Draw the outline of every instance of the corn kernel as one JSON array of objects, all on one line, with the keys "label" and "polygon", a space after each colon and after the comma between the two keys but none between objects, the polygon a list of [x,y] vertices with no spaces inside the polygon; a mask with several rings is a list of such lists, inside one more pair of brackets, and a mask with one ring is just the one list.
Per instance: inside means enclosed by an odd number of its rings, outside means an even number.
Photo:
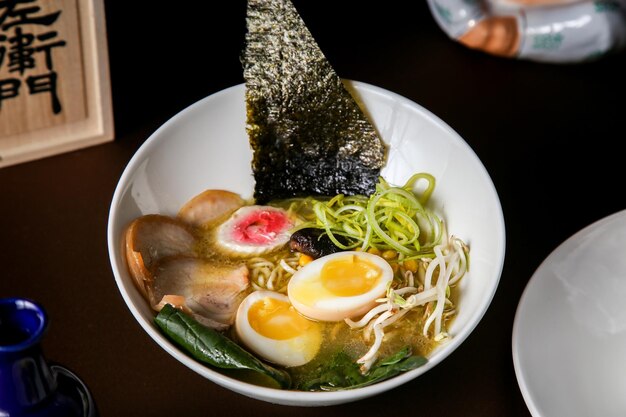
[{"label": "corn kernel", "polygon": [[375,247],[372,247],[368,249],[367,252],[371,254],[380,256],[381,255],[381,251]]},{"label": "corn kernel", "polygon": [[314,260],[313,259],[311,256],[305,254],[301,254],[298,260],[299,267],[300,266],[304,266]]},{"label": "corn kernel", "polygon": [[403,265],[405,268],[413,273],[417,272],[418,266],[418,264],[416,260],[414,259],[408,259],[403,262]]},{"label": "corn kernel", "polygon": [[398,254],[396,251],[392,250],[387,250],[383,252],[381,256],[385,259],[388,260],[392,260],[396,258]]}]

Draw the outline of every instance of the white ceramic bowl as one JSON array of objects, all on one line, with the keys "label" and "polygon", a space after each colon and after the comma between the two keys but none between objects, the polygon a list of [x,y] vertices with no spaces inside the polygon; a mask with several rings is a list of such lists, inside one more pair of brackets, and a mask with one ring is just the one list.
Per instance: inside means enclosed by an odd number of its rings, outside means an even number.
[{"label": "white ceramic bowl", "polygon": [[114,194],[109,214],[108,241],[111,264],[118,287],[133,316],[154,341],[180,362],[211,381],[246,396],[278,404],[305,406],[320,406],[350,402],[381,393],[405,383],[423,374],[446,358],[464,341],[480,321],[489,306],[497,287],[503,266],[505,250],[505,231],[502,209],[494,186],[485,168],[472,150],[462,138],[440,119],[419,105],[399,95],[371,85],[354,81],[348,82],[368,113],[383,139],[389,146],[389,158],[382,174],[389,183],[401,185],[415,172],[428,172],[436,176],[437,184],[430,206],[445,218],[449,232],[463,239],[470,247],[471,269],[461,282],[457,317],[450,328],[451,341],[432,352],[424,366],[371,386],[336,392],[297,392],[259,387],[227,377],[195,361],[165,338],[153,323],[154,314],[135,287],[128,272],[122,249],[123,230],[130,221],[139,216],[151,213],[174,215],[185,202],[205,189],[216,188],[231,190],[247,198],[252,197],[254,182],[250,166],[252,154],[245,128],[244,85],[238,85],[211,95],[183,110],[157,130],[138,150],[125,169]]},{"label": "white ceramic bowl", "polygon": [[626,416],[626,410],[626,291],[626,257],[622,254],[626,243],[626,209],[590,224],[563,242],[544,260],[528,282],[517,308],[512,335],[512,349],[514,368],[522,395],[533,417],[545,417]]}]

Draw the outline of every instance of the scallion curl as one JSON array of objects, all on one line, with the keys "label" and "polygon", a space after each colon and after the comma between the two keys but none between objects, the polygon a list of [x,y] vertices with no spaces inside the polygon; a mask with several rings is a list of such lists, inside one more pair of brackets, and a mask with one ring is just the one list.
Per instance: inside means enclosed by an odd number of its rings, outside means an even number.
[{"label": "scallion curl", "polygon": [[[410,177],[403,187],[392,186],[381,177],[376,187],[376,192],[371,197],[337,195],[328,200],[312,200],[315,216],[314,227],[323,229],[335,245],[344,250],[358,248],[364,251],[374,247],[381,250],[392,249],[405,257],[432,257],[432,250],[442,239],[442,220],[434,213],[424,207],[434,190],[435,180],[431,174],[419,173]],[[418,181],[426,181],[427,185],[421,194],[416,194],[413,190]],[[349,243],[340,241],[337,236],[345,237]]]}]

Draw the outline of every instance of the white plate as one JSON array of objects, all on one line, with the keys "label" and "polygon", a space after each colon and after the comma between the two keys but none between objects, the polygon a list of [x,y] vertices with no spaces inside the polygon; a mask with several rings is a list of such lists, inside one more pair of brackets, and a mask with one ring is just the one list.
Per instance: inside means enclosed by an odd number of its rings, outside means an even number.
[{"label": "white plate", "polygon": [[540,266],[530,280],[522,296],[517,310],[513,329],[512,346],[514,366],[520,388],[529,410],[534,417],[622,417],[626,416],[626,211],[621,211],[594,223],[575,234],[558,247]]},{"label": "white plate", "polygon": [[196,362],[166,339],[153,322],[154,313],[134,286],[128,272],[122,247],[123,231],[130,221],[143,214],[156,213],[174,216],[181,206],[192,197],[208,188],[226,189],[239,193],[247,198],[252,196],[254,183],[250,165],[252,154],[245,128],[245,89],[243,85],[234,86],[205,98],[180,112],[156,131],[140,148],[126,167],[114,194],[109,215],[108,234],[109,256],[118,287],[131,312],[146,332],[164,349],[183,364],[216,383],[242,394],[274,403],[311,406],[343,403],[381,393],[423,374],[443,360],[463,342],[483,317],[496,291],[504,262],[505,244],[504,219],[499,199],[490,177],[479,159],[465,141],[445,123],[421,106],[392,92],[364,83],[350,83],[389,148],[389,157],[382,174],[392,184],[402,185],[415,172],[428,172],[436,176],[437,184],[431,199],[431,208],[442,214],[447,222],[448,231],[464,240],[471,248],[471,271],[461,282],[457,317],[448,329],[453,339],[433,352],[426,365],[383,382],[363,388],[336,392],[292,392],[263,388],[237,381]]}]

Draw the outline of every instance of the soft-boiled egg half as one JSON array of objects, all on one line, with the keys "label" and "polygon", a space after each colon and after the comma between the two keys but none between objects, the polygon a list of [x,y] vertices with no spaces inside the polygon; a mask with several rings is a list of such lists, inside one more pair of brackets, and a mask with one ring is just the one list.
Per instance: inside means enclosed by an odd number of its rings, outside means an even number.
[{"label": "soft-boiled egg half", "polygon": [[298,270],[291,278],[288,285],[288,296],[291,303],[300,313],[309,318],[322,321],[338,321],[363,315],[375,305],[376,300],[385,294],[388,284],[393,280],[393,270],[387,261],[380,257],[366,252],[348,251],[324,256],[313,261]]},{"label": "soft-boiled egg half", "polygon": [[287,296],[272,291],[260,290],[252,293],[243,300],[238,309],[235,325],[237,336],[247,347],[258,355],[271,362],[288,367],[299,366],[305,364],[315,357],[322,343],[322,328],[321,324],[304,317],[293,308]]}]

